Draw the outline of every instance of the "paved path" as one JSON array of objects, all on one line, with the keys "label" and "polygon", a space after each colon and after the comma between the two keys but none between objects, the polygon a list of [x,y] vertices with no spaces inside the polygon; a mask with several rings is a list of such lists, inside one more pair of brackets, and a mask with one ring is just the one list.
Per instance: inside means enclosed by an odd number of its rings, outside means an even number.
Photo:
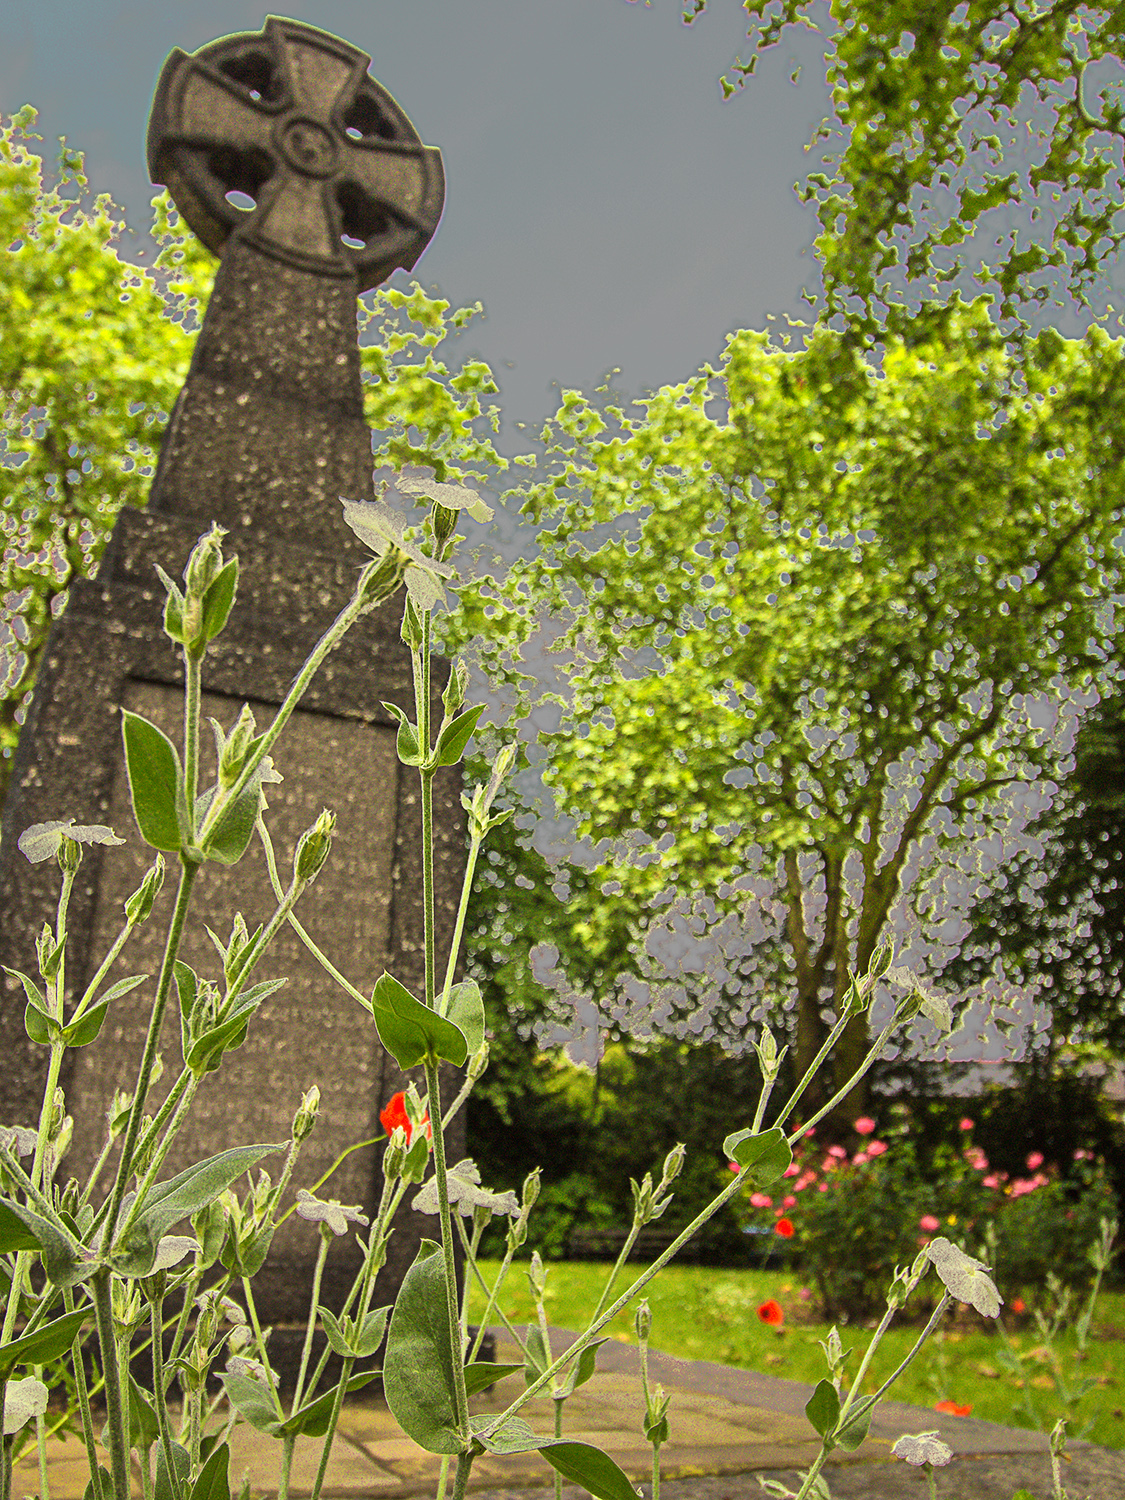
[{"label": "paved path", "polygon": [[[651,1351],[648,1376],[672,1395],[669,1444],[663,1446],[661,1500],[746,1500],[767,1495],[757,1478],[777,1479],[796,1489],[796,1472],[809,1466],[819,1449],[802,1410],[814,1387],[726,1366],[679,1360]],[[1023,1485],[1039,1500],[1050,1500],[1051,1478],[1046,1437],[1038,1434],[904,1404],[883,1402],[876,1410],[868,1440],[855,1455],[830,1455],[826,1475],[833,1500],[924,1500],[927,1490],[924,1473],[890,1456],[890,1446],[900,1434],[937,1430],[958,1456],[937,1475],[939,1496],[970,1500],[1008,1500]],[[342,1500],[361,1500],[434,1494],[440,1461],[403,1436],[381,1400],[357,1398],[345,1408],[328,1467],[324,1495]],[[599,1352],[599,1371],[565,1405],[564,1435],[602,1446],[649,1496],[652,1454],[640,1430],[641,1407],[637,1348],[610,1341]],[[1073,1463],[1063,1469],[1069,1500],[1125,1500],[1125,1452],[1073,1442]],[[474,1465],[470,1485],[476,1500],[500,1500],[552,1482],[554,1472],[535,1454],[501,1460],[482,1456]],[[236,1495],[245,1474],[256,1496],[276,1495],[278,1443],[242,1425],[233,1434],[231,1478]],[[82,1500],[87,1474],[82,1444],[72,1438],[54,1446],[50,1466],[51,1500]],[[293,1496],[309,1495],[320,1457],[320,1442],[300,1439],[290,1481]],[[501,1410],[524,1386],[517,1374],[472,1401],[474,1411]],[[13,1499],[38,1493],[37,1467],[30,1456],[16,1466]],[[538,1431],[552,1431],[551,1403],[533,1402],[522,1413]],[[503,1329],[495,1329],[499,1362],[518,1358]],[[576,1335],[553,1331],[552,1348],[560,1353]],[[585,1491],[567,1485],[563,1500],[584,1500]]]}]

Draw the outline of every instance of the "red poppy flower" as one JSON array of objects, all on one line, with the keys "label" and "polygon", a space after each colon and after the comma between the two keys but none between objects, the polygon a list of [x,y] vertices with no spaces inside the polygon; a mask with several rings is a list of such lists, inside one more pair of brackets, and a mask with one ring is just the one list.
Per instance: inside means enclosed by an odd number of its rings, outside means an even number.
[{"label": "red poppy flower", "polygon": [[1026,1305],[1021,1297],[1016,1297],[1011,1304],[1012,1311],[1018,1314],[1020,1314],[1026,1311]]},{"label": "red poppy flower", "polygon": [[784,1313],[779,1304],[771,1298],[758,1308],[758,1316],[764,1322],[773,1326],[781,1326],[784,1321]]},{"label": "red poppy flower", "polygon": [[794,1233],[794,1227],[791,1221],[787,1216],[779,1219],[775,1227],[777,1233],[786,1238],[792,1237]]},{"label": "red poppy flower", "polygon": [[951,1399],[936,1404],[934,1409],[940,1412],[958,1416],[970,1416],[972,1408],[971,1404],[960,1405]]},{"label": "red poppy flower", "polygon": [[[387,1106],[380,1113],[380,1122],[389,1137],[395,1128],[401,1126],[405,1132],[408,1145],[414,1128],[405,1107],[405,1094],[401,1091],[393,1095]],[[423,1117],[427,1138],[432,1138],[432,1134],[428,1113]]]}]

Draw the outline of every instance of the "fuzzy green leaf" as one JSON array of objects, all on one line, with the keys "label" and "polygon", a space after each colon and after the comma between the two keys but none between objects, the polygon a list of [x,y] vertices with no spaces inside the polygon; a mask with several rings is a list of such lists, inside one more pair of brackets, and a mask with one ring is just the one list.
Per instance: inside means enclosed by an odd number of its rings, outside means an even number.
[{"label": "fuzzy green leaf", "polygon": [[402,1430],[428,1453],[455,1454],[461,1450],[461,1439],[457,1430],[454,1365],[454,1332],[449,1320],[445,1265],[441,1246],[423,1238],[416,1259],[405,1275],[391,1318],[383,1369],[384,1392],[389,1408]]},{"label": "fuzzy green leaf", "polygon": [[126,765],[135,819],[142,838],[152,847],[165,852],[178,853],[183,847],[185,830],[182,775],[178,755],[171,741],[154,725],[142,717],[127,710],[121,710]]}]

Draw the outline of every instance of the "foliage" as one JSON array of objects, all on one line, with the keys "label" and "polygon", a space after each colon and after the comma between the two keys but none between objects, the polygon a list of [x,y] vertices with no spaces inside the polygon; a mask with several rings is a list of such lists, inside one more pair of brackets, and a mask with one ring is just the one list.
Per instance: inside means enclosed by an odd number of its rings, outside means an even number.
[{"label": "foliage", "polygon": [[1077,737],[1074,765],[1052,807],[1028,826],[1029,843],[1015,854],[995,890],[971,912],[969,936],[942,981],[956,986],[979,983],[998,970],[1010,981],[1042,991],[1053,1012],[1053,1038],[1061,1044],[1080,1036],[1110,1052],[1125,1053],[1125,838],[1125,698],[1115,691],[1086,715]]},{"label": "foliage", "polygon": [[[0,127],[0,439],[3,553],[0,562],[0,803],[46,636],[74,578],[92,576],[121,506],[145,506],[164,426],[185,376],[214,277],[215,261],[194,236],[183,231],[167,191],[154,198],[152,235],[161,248],[153,271],[135,265],[120,255],[127,228],[104,193],[91,202],[82,156],[62,143],[55,180],[49,180],[34,145],[36,111],[27,107]],[[357,304],[366,419],[375,432],[374,463],[397,470],[407,464],[429,466],[440,480],[508,467],[484,433],[498,429],[499,416],[481,400],[498,389],[486,364],[470,358],[453,367],[439,350],[481,311],[480,304],[455,310],[412,283],[409,288],[379,287]]]},{"label": "foliage", "polygon": [[105,193],[91,203],[81,155],[61,145],[56,181],[45,182],[42,158],[34,151],[36,111],[27,107],[9,122],[0,121],[0,356],[0,456],[3,462],[2,555],[0,562],[0,646],[6,670],[0,688],[0,801],[22,717],[52,618],[63,607],[70,582],[93,572],[119,508],[144,505],[164,424],[187,369],[193,342],[190,328],[210,285],[198,255],[184,255],[162,205],[156,221],[165,269],[155,273],[121,260],[117,246],[126,228]]},{"label": "foliage", "polygon": [[1067,1289],[1087,1291],[1093,1275],[1085,1250],[1099,1237],[1099,1221],[1116,1219],[1118,1206],[1099,1160],[1092,1167],[1082,1158],[1057,1164],[1034,1152],[1014,1178],[996,1169],[980,1149],[940,1150],[924,1165],[920,1160],[909,1133],[893,1143],[872,1137],[850,1158],[843,1147],[823,1148],[812,1144],[797,1152],[784,1190],[744,1198],[745,1223],[790,1233],[804,1275],[819,1287],[825,1317],[847,1321],[872,1315],[882,1300],[882,1288],[895,1266],[911,1259],[938,1231],[957,1233],[991,1268],[1003,1296],[1043,1286],[1051,1271]]},{"label": "foliage", "polygon": [[[975,282],[998,293],[998,316],[1025,324],[1024,311],[1054,297],[1059,306],[1084,305],[1101,267],[1117,255],[1125,237],[1121,205],[1125,190],[1125,112],[1118,73],[1125,37],[1125,5],[1052,0],[1038,6],[992,0],[832,0],[831,19],[823,28],[826,75],[836,116],[818,129],[811,144],[832,142],[821,162],[828,170],[810,173],[800,193],[803,201],[815,203],[822,228],[815,247],[823,268],[826,311],[865,339],[879,334],[882,307],[888,326],[902,328],[913,312],[902,293],[902,282],[935,290],[957,279],[966,261],[955,252],[979,231],[999,229],[1005,255],[972,271]],[[760,57],[794,26],[822,32],[814,17],[825,8],[812,0],[742,0],[751,22],[749,61],[736,61],[721,86],[727,99],[748,81]],[[683,18],[690,24],[705,10],[709,0],[687,0]],[[1049,238],[1033,228],[1045,211]]]},{"label": "foliage", "polygon": [[[628,994],[629,976],[648,977],[666,891],[684,900],[696,935],[741,909],[775,950],[764,975],[745,946],[713,985],[740,1026],[765,994],[797,1002],[796,1068],[805,1070],[824,1036],[823,1003],[838,1005],[852,970],[864,970],[893,912],[905,910],[933,937],[951,913],[942,891],[942,866],[972,871],[975,844],[1002,847],[1012,811],[1007,793],[1053,773],[1060,754],[1035,695],[1105,681],[1115,630],[1106,606],[1119,582],[1123,347],[1095,327],[1082,342],[1041,334],[1024,360],[1008,354],[983,305],[953,304],[941,330],[888,341],[881,370],[823,327],[792,353],[754,332],[732,335],[718,370],[640,401],[637,417],[569,391],[544,433],[547,454],[524,498],[524,513],[543,524],[538,555],[514,565],[504,582],[468,591],[464,633],[488,633],[482,654],[489,672],[528,693],[520,652],[550,620],[569,684],[541,697],[560,706],[559,728],[538,736],[557,807],[597,849],[597,874],[570,893],[571,944],[585,949],[581,976],[607,1013]],[[858,1022],[846,1034],[837,1077],[851,1077],[862,1056],[864,1029]],[[845,1106],[862,1113],[862,1087]]]}]

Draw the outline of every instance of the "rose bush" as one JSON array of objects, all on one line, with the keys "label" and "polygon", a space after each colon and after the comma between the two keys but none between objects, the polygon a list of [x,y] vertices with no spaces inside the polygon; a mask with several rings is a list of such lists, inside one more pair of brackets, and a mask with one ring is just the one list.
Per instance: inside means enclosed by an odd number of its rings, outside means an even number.
[{"label": "rose bush", "polygon": [[[770,1227],[793,1247],[805,1275],[819,1290],[823,1316],[841,1322],[869,1317],[881,1303],[880,1291],[897,1266],[907,1262],[938,1233],[952,1232],[981,1250],[987,1244],[999,1285],[1012,1293],[1044,1283],[1049,1269],[1078,1294],[1088,1290],[1093,1272],[1086,1251],[1098,1237],[1100,1219],[1117,1217],[1117,1202],[1100,1162],[1090,1151],[1076,1150],[1065,1177],[1037,1151],[1027,1154],[1025,1176],[993,1171],[985,1154],[971,1142],[972,1120],[962,1120],[964,1145],[958,1150],[940,1145],[925,1168],[905,1131],[892,1144],[874,1136],[876,1121],[862,1117],[855,1126],[864,1143],[851,1157],[844,1146],[818,1147],[812,1131],[801,1141],[778,1192],[753,1192],[741,1199],[744,1229]],[[916,1315],[926,1315],[923,1303],[917,1303]]]}]

